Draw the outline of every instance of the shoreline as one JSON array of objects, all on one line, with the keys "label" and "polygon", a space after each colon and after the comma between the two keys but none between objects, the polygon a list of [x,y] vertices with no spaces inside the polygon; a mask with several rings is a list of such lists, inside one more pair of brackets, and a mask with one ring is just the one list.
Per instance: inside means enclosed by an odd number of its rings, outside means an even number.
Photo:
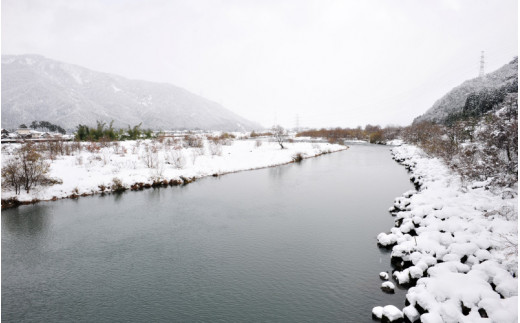
[{"label": "shoreline", "polygon": [[[18,207],[22,205],[29,205],[41,202],[48,202],[66,199],[77,199],[81,197],[93,196],[98,194],[102,195],[109,194],[117,194],[122,193],[128,190],[133,191],[137,191],[151,188],[155,188],[175,186],[182,186],[187,185],[197,180],[208,177],[218,177],[239,172],[250,171],[287,165],[300,162],[301,161],[292,160],[276,164],[255,167],[251,168],[234,170],[222,172],[216,172],[211,174],[207,174],[191,176],[179,176],[175,178],[163,178],[153,181],[145,181],[135,182],[129,185],[123,185],[119,187],[107,187],[102,189],[103,184],[97,186],[101,189],[98,191],[84,192],[80,194],[76,193],[59,197],[55,196],[51,198],[43,199],[34,198],[30,200],[19,200],[14,196],[7,198],[1,198],[1,210],[5,210]],[[302,156],[302,160],[306,159],[315,158],[324,155],[348,150],[350,146],[344,146],[343,148],[330,151],[322,151],[310,156]]]},{"label": "shoreline", "polygon": [[400,286],[408,288],[402,310],[390,305],[374,307],[372,314],[375,319],[386,319],[391,322],[447,321],[476,322],[488,318],[495,322],[516,322],[518,318],[518,277],[518,255],[513,251],[518,246],[507,243],[517,241],[517,218],[518,188],[497,188],[493,191],[485,182],[464,182],[438,159],[429,157],[416,147],[408,145],[392,148],[393,159],[408,170],[410,178],[416,189],[406,192],[395,200],[389,211],[395,219],[395,225],[388,233],[380,233],[377,237],[377,246],[391,250],[392,277]]}]

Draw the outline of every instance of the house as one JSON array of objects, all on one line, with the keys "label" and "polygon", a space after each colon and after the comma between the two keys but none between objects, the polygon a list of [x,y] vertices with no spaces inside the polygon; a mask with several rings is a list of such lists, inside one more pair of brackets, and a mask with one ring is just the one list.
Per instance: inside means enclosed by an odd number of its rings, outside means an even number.
[{"label": "house", "polygon": [[20,128],[15,131],[18,136],[22,138],[30,138],[31,134],[31,129],[25,128]]},{"label": "house", "polygon": [[44,134],[45,133],[34,130],[31,130],[30,133],[30,137],[28,138],[33,139],[38,139],[42,138],[42,137]]}]

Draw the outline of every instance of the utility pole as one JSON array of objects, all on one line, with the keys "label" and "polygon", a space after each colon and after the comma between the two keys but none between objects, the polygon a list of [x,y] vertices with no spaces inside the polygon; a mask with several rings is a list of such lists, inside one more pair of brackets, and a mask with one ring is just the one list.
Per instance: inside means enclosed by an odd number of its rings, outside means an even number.
[{"label": "utility pole", "polygon": [[484,51],[481,51],[480,68],[479,77],[484,77],[485,75],[485,70],[484,68],[485,64],[484,55]]}]

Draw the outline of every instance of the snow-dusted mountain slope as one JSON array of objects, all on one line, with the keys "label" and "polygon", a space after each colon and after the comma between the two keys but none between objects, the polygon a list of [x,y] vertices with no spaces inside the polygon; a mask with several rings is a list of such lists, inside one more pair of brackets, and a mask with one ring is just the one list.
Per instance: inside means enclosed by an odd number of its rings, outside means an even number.
[{"label": "snow-dusted mountain slope", "polygon": [[518,80],[518,57],[515,57],[512,61],[499,69],[482,77],[475,78],[464,82],[460,85],[456,87],[444,96],[435,102],[433,106],[422,115],[416,118],[413,122],[428,121],[434,121],[439,122],[444,120],[448,115],[461,112],[463,108],[467,98],[471,93],[475,93],[487,89],[496,89],[512,83],[516,80]]},{"label": "snow-dusted mountain slope", "polygon": [[114,127],[124,127],[136,125],[142,122],[143,128],[162,129],[181,129],[236,130],[252,130],[262,128],[259,124],[246,120],[216,103],[177,87],[169,84],[126,79],[119,76],[97,72],[78,66],[59,62],[36,55],[2,55],[2,113],[1,124],[2,128],[14,128],[23,123],[42,120],[48,121],[68,129],[75,129],[78,124],[95,125],[96,120],[108,122],[114,120]]}]

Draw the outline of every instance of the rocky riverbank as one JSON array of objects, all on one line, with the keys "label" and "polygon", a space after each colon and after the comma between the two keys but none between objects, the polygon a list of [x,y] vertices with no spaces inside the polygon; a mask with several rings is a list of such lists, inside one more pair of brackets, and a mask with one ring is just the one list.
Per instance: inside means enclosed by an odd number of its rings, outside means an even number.
[{"label": "rocky riverbank", "polygon": [[389,210],[396,220],[396,225],[389,232],[379,234],[377,238],[379,247],[392,248],[393,279],[400,285],[409,287],[404,308],[376,307],[373,311],[373,317],[392,322],[517,322],[518,318],[518,218],[518,187],[508,188],[491,188],[487,182],[465,182],[438,159],[429,157],[416,146],[403,145],[393,148],[394,159],[410,170],[410,178],[418,190],[407,192],[396,199],[394,205]]}]

